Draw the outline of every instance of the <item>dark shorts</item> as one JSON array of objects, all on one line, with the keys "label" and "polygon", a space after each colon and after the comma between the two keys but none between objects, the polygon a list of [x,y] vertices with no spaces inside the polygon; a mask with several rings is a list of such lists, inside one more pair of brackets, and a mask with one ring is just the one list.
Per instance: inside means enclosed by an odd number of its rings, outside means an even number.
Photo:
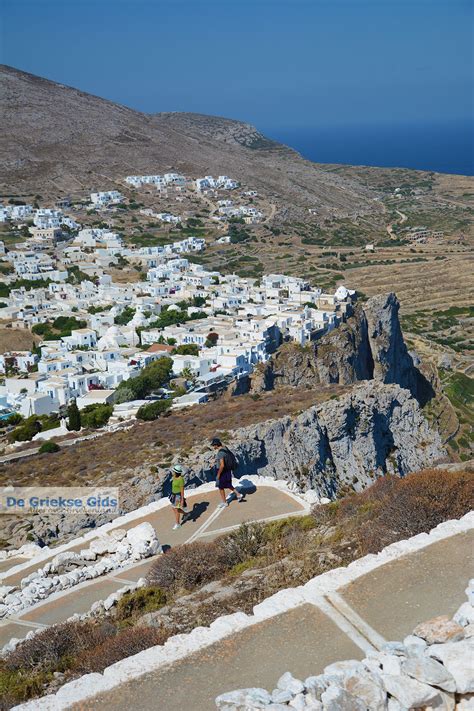
[{"label": "dark shorts", "polygon": [[230,472],[223,472],[219,478],[218,482],[217,483],[217,487],[220,489],[230,488],[232,485],[232,473]]}]

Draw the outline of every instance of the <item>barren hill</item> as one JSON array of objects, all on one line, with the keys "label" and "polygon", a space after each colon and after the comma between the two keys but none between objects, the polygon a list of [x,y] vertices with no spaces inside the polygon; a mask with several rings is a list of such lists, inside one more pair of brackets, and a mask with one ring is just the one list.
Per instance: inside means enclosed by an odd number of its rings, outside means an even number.
[{"label": "barren hill", "polygon": [[293,205],[304,207],[315,206],[345,214],[380,211],[380,206],[373,199],[375,194],[356,178],[350,179],[324,170],[287,147],[265,138],[251,125],[228,119],[188,113],[145,114],[57,83],[6,66],[0,65],[0,94],[2,98],[2,123],[4,127],[0,141],[2,183],[0,189],[2,194],[31,194],[52,195],[107,187],[127,174],[153,172],[175,169],[192,176],[214,173],[226,173],[270,195],[274,195]]}]

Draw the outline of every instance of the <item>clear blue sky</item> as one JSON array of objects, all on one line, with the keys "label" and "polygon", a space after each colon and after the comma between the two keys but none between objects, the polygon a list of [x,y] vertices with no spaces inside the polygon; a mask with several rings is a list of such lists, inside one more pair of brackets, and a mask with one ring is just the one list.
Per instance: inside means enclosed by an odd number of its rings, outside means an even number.
[{"label": "clear blue sky", "polygon": [[472,111],[472,1],[467,0],[0,0],[2,30],[0,50],[2,62],[144,111],[194,111],[248,120],[265,130],[331,126],[336,124],[359,125],[468,119]]}]

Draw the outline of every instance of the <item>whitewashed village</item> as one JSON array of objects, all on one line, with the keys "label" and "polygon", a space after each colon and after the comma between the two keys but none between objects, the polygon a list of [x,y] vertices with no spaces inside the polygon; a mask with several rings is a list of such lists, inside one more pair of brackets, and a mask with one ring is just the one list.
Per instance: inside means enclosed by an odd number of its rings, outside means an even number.
[{"label": "whitewashed village", "polygon": [[[49,440],[69,434],[68,407],[76,402],[86,428],[109,430],[135,419],[153,419],[167,409],[196,406],[241,377],[249,375],[259,363],[265,362],[282,342],[290,340],[302,346],[337,326],[350,313],[355,294],[342,286],[328,294],[301,278],[272,273],[256,280],[208,270],[192,258],[206,249],[206,239],[188,234],[183,240],[152,246],[128,246],[117,232],[105,227],[84,227],[73,216],[67,200],[53,208],[28,205],[0,205],[0,220],[23,224],[24,242],[7,251],[1,242],[0,246],[4,293],[0,301],[0,318],[11,323],[13,329],[29,329],[41,339],[28,350],[8,352],[0,356],[0,419],[10,432],[6,453],[30,440]],[[221,197],[236,191],[240,183],[227,176],[207,176],[193,181],[192,189],[199,195],[212,195],[216,201],[215,219],[225,231],[216,241],[231,241],[225,232],[230,218],[249,223],[265,217],[253,204],[239,207],[237,200]],[[134,187],[151,186],[179,200],[180,191],[189,190],[189,181],[178,173],[125,177],[125,183]],[[116,190],[91,193],[88,210],[103,214],[123,202],[124,196]],[[131,283],[117,283],[106,270],[118,263],[127,263],[139,270],[141,280]],[[149,209],[142,212],[166,223],[177,223],[182,219],[170,212],[154,213]],[[160,379],[143,383],[151,368],[160,360]],[[248,190],[242,195],[253,200],[258,193]]]}]

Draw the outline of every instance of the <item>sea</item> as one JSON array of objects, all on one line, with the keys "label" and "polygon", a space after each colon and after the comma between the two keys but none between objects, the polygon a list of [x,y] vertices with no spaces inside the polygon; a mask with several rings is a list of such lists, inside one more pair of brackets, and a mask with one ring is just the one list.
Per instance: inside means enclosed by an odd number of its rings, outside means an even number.
[{"label": "sea", "polygon": [[310,128],[286,128],[262,129],[266,135],[295,149],[306,158],[315,162],[390,167],[399,167],[464,175],[474,175],[474,121],[462,120],[442,123],[405,124],[401,125],[341,126]]}]

